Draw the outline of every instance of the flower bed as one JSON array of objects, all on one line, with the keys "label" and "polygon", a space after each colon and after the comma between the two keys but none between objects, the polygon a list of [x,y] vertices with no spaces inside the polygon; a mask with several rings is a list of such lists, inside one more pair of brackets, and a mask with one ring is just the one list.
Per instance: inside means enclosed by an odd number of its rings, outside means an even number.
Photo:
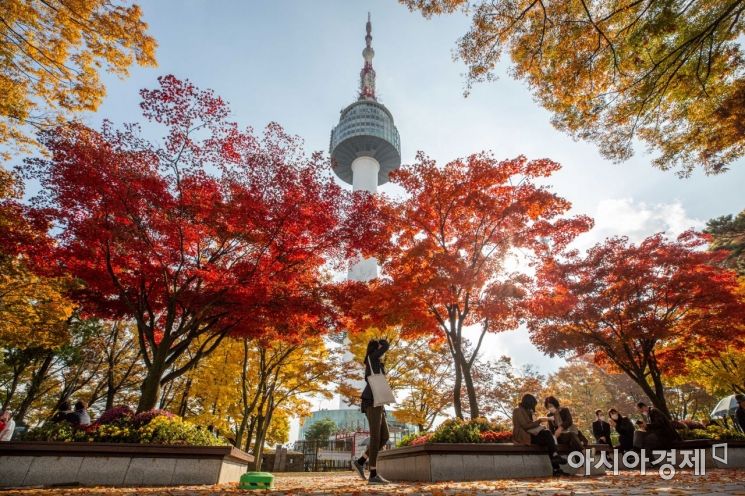
[{"label": "flower bed", "polygon": [[481,418],[472,420],[450,419],[442,423],[434,432],[413,434],[405,437],[398,443],[397,447],[417,446],[430,443],[512,443],[512,433],[502,424]]},{"label": "flower bed", "polygon": [[169,412],[156,409],[136,414],[127,407],[116,407],[105,412],[91,425],[84,427],[76,427],[67,422],[48,422],[27,432],[23,439],[25,441],[99,442],[205,446],[225,446],[229,444],[225,439],[214,435],[206,429],[187,421]]},{"label": "flower bed", "polygon": [[745,434],[734,429],[730,429],[717,425],[711,425],[701,428],[693,428],[679,431],[684,440],[693,440],[702,439],[714,441],[745,441]]}]

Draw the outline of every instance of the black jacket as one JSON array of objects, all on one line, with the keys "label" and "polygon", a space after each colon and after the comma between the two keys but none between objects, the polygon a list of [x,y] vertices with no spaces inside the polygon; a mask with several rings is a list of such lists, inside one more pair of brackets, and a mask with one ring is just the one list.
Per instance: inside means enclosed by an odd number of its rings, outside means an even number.
[{"label": "black jacket", "polygon": [[550,412],[547,415],[551,420],[549,424],[549,427],[552,433],[555,433],[559,426],[565,431],[570,428],[573,424],[573,419],[570,410],[566,407],[560,407],[558,410],[558,417]]},{"label": "black jacket", "polygon": [[597,420],[592,423],[592,427],[593,435],[598,443],[601,443],[600,438],[603,437],[605,438],[604,444],[611,444],[611,435],[610,424],[605,421]]},{"label": "black jacket", "polygon": [[745,431],[745,410],[742,406],[738,406],[738,407],[735,413],[735,419],[740,428],[744,433]]},{"label": "black jacket", "polygon": [[67,411],[58,411],[50,418],[51,422],[57,423],[65,421],[69,421],[71,416],[74,415],[73,412]]},{"label": "black jacket", "polygon": [[633,449],[633,442],[635,427],[629,418],[619,415],[615,423],[615,429],[619,436],[619,442],[622,450],[629,450]]},{"label": "black jacket", "polygon": [[366,386],[361,395],[361,408],[362,412],[365,412],[366,408],[374,405],[372,391],[367,379],[372,373],[370,366],[371,364],[375,373],[386,373],[384,365],[381,361],[382,356],[387,352],[390,346],[387,340],[381,340],[381,346],[365,358],[365,378]]},{"label": "black jacket", "polygon": [[681,437],[675,429],[667,416],[657,408],[649,407],[648,418],[649,416],[649,421],[646,425],[646,431],[649,433],[656,434],[663,446],[668,446],[672,443],[681,441]]}]

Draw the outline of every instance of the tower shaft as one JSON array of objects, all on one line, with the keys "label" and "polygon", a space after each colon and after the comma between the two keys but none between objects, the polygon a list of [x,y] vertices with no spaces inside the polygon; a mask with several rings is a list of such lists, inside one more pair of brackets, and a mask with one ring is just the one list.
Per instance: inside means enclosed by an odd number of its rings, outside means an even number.
[{"label": "tower shaft", "polygon": [[[378,175],[380,168],[380,164],[375,158],[367,156],[362,156],[355,159],[351,165],[353,191],[366,191],[372,194],[376,194],[378,183]],[[360,260],[351,266],[348,273],[348,279],[356,281],[368,281],[377,278],[378,274],[378,266],[375,258],[369,258]]]}]

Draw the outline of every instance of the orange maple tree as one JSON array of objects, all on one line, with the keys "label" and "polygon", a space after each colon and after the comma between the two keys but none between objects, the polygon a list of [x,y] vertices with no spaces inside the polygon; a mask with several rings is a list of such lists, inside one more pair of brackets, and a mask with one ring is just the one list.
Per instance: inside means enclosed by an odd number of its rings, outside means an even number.
[{"label": "orange maple tree", "polygon": [[[407,199],[389,208],[387,221],[392,231],[390,247],[383,250],[381,264],[384,277],[372,283],[367,296],[357,298],[358,325],[377,327],[399,326],[404,334],[428,334],[446,341],[455,366],[455,379],[453,387],[455,414],[463,418],[461,390],[464,385],[471,418],[479,417],[480,411],[472,371],[486,334],[517,328],[523,316],[528,276],[507,270],[504,264],[516,248],[525,254],[561,250],[579,233],[590,228],[592,221],[586,217],[567,218],[562,216],[570,207],[570,203],[536,182],[561,168],[558,163],[545,159],[529,161],[524,157],[500,161],[487,153],[475,154],[440,167],[432,160],[420,153],[416,163],[393,173],[391,179],[406,191]],[[466,349],[464,332],[467,326],[478,326],[478,336],[470,350]]]},{"label": "orange maple tree", "polygon": [[269,124],[262,138],[228,120],[229,108],[217,95],[171,76],[159,78],[159,88],[141,91],[143,115],[149,121],[166,127],[162,142],[147,141],[133,124],[117,130],[107,122],[99,132],[76,123],[41,134],[41,142],[50,150],[50,159],[27,160],[28,171],[44,186],[37,206],[57,225],[55,257],[60,268],[85,284],[75,296],[87,312],[110,318],[130,317],[136,322],[139,346],[147,373],[141,388],[139,411],[155,407],[162,385],[190,370],[227,336],[264,337],[270,332],[278,339],[299,339],[300,333],[318,333],[331,328],[338,322],[332,300],[334,289],[322,268],[359,252],[365,252],[379,222],[370,197],[346,193],[333,183],[321,154],[305,157],[298,139],[286,134],[278,124]]},{"label": "orange maple tree", "polygon": [[[745,306],[736,294],[737,282],[735,272],[714,265],[727,254],[701,250],[707,239],[690,230],[672,241],[659,234],[647,238],[636,246],[624,238],[611,238],[594,246],[583,256],[574,250],[563,260],[548,261],[538,270],[536,290],[530,302],[531,316],[528,323],[533,342],[542,350],[552,355],[581,355],[593,353],[597,364],[621,370],[637,383],[655,406],[669,415],[664,393],[663,377],[669,368],[675,367],[675,355],[688,349],[701,338],[726,340],[745,317]],[[670,354],[670,346],[675,346],[677,354]]]}]

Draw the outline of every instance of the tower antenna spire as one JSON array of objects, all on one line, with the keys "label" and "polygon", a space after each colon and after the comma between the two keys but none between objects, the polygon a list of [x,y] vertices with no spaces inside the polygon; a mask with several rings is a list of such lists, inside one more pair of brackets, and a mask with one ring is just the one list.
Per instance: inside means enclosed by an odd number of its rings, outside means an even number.
[{"label": "tower antenna spire", "polygon": [[364,60],[364,66],[360,73],[360,89],[359,100],[366,100],[377,101],[375,93],[375,79],[376,75],[372,65],[372,60],[375,53],[371,45],[372,40],[371,31],[372,29],[370,12],[368,12],[368,19],[366,25],[366,35],[365,37],[366,45],[362,53]]}]

